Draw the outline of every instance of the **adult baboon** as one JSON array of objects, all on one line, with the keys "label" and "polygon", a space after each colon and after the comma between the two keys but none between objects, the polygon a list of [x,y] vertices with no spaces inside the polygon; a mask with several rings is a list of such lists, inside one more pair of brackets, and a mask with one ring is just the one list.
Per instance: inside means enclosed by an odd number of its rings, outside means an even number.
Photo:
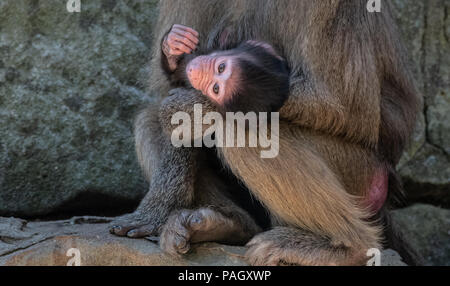
[{"label": "adult baboon", "polygon": [[[389,220],[383,204],[388,183],[391,193],[399,190],[394,168],[413,129],[418,99],[405,64],[404,53],[390,15],[390,3],[384,1],[382,13],[369,13],[366,8],[367,0],[346,0],[312,1],[308,0],[274,1],[267,0],[229,1],[212,0],[196,1],[161,1],[159,21],[155,33],[157,39],[152,62],[151,90],[165,98],[160,105],[149,107],[138,116],[135,127],[137,155],[150,184],[150,190],[136,211],[114,222],[110,232],[131,237],[161,233],[161,247],[170,253],[186,253],[191,242],[212,241],[244,243],[251,238],[247,255],[249,262],[255,265],[276,265],[282,263],[308,265],[342,265],[365,264],[367,248],[380,247],[383,223]],[[280,149],[278,158],[262,159],[258,148],[217,148],[217,155],[204,149],[174,148],[170,143],[171,117],[177,110],[192,113],[193,103],[201,103],[205,112],[215,108],[199,93],[191,89],[176,89],[169,93],[170,85],[160,66],[162,54],[160,42],[175,23],[195,28],[200,34],[200,51],[207,51],[222,41],[233,45],[252,39],[259,39],[275,47],[288,62],[291,73],[289,98],[280,111]],[[260,215],[254,215],[259,205],[242,203],[242,199],[227,194],[244,195],[238,181],[230,184],[229,178],[238,178],[262,204],[270,217],[270,224],[265,224]],[[218,158],[230,169],[232,176],[218,168],[211,168],[211,158]],[[387,226],[388,238],[397,238],[396,234]],[[412,253],[406,253],[406,259],[412,259]],[[375,223],[373,217],[382,218]]]}]

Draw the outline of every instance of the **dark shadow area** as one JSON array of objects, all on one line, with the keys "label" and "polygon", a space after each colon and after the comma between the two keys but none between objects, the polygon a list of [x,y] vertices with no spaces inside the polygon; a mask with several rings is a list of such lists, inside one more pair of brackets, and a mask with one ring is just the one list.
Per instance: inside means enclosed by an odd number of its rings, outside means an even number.
[{"label": "dark shadow area", "polygon": [[127,213],[133,212],[137,207],[141,198],[134,200],[127,198],[120,198],[105,194],[101,194],[94,191],[87,191],[66,202],[47,215],[42,216],[24,217],[25,219],[52,220],[68,219],[77,216],[101,216],[112,217],[121,215]]},{"label": "dark shadow area", "polygon": [[405,179],[404,183],[404,187],[406,196],[405,200],[408,206],[417,203],[422,203],[429,204],[443,208],[450,209],[450,198],[448,195],[450,191],[447,186],[438,186],[430,184],[413,182]]}]

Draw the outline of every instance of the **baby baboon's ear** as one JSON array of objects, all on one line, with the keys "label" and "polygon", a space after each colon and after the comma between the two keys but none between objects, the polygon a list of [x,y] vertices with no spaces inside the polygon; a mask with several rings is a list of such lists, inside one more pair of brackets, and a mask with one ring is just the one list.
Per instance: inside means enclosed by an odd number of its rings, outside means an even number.
[{"label": "baby baboon's ear", "polygon": [[221,50],[225,50],[229,49],[230,44],[230,40],[231,30],[228,26],[220,35],[218,41],[220,51]]},{"label": "baby baboon's ear", "polygon": [[246,41],[246,44],[252,45],[256,47],[260,47],[264,48],[267,52],[271,54],[280,60],[284,60],[275,50],[271,45],[267,43],[262,41],[253,40],[250,40]]}]

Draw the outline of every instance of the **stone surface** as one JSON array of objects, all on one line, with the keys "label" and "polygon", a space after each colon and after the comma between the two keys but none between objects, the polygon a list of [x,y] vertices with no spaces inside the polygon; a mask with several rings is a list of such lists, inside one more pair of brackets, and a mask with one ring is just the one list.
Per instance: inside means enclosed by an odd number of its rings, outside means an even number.
[{"label": "stone surface", "polygon": [[49,222],[27,222],[23,220],[11,218],[0,218],[0,265],[34,265],[65,266],[71,258],[67,256],[67,252],[73,247],[80,251],[81,265],[103,265],[107,266],[114,265],[122,265],[126,266],[137,265],[145,265],[162,266],[175,265],[180,266],[213,265],[235,266],[246,265],[242,259],[245,249],[241,247],[228,246],[211,243],[196,245],[190,253],[182,259],[170,257],[162,254],[158,245],[153,241],[142,239],[135,240],[111,235],[108,231],[108,220],[104,218],[86,218],[81,217],[69,220]]},{"label": "stone surface", "polygon": [[[170,257],[162,253],[159,247],[153,239],[134,239],[117,237],[108,233],[106,220],[102,218],[85,218],[81,217],[63,221],[47,222],[32,222],[11,218],[0,218],[0,266],[10,266],[14,265],[25,266],[65,266],[74,262],[72,249],[78,249],[80,256],[80,265],[85,266],[214,266],[245,266],[244,255],[247,248],[209,243],[194,245],[189,254],[181,258]],[[381,262],[383,266],[405,266],[398,254],[392,250],[382,251]]]},{"label": "stone surface", "polygon": [[425,260],[427,265],[431,265],[450,266],[450,210],[440,208],[428,205],[418,204],[407,208],[393,211],[393,218],[403,230],[405,237],[418,252],[422,255]]},{"label": "stone surface", "polygon": [[409,162],[401,169],[405,190],[407,190],[409,200],[425,202],[443,206],[450,206],[449,186],[450,182],[450,159],[444,151],[432,145],[427,143],[415,154],[414,159]]},{"label": "stone surface", "polygon": [[450,154],[450,93],[446,93],[442,92],[435,97],[432,102],[427,111],[429,142],[447,154]]},{"label": "stone surface", "polygon": [[42,1],[19,0],[15,1],[0,1],[0,215],[31,216],[70,210],[80,211],[127,207],[127,210],[141,198],[146,187],[135,158],[132,134],[132,122],[137,108],[148,99],[145,92],[146,68],[152,37],[151,33],[157,13],[156,0],[144,1],[124,0],[82,1],[82,13],[67,13],[65,1],[56,0]]},{"label": "stone surface", "polygon": [[387,250],[383,250],[381,254],[381,266],[407,266],[403,261],[402,259],[398,253],[391,249],[385,249]]},{"label": "stone surface", "polygon": [[450,45],[449,41],[450,33],[450,19],[448,15],[450,4],[450,0],[432,0],[426,1],[404,0],[392,0],[394,8],[393,14],[397,20],[408,51],[412,60],[411,66],[414,73],[415,83],[424,97],[423,114],[420,114],[415,134],[409,150],[405,154],[398,166],[401,174],[407,182],[406,189],[412,200],[430,202],[450,207],[450,174],[449,170],[450,152],[450,60]]}]

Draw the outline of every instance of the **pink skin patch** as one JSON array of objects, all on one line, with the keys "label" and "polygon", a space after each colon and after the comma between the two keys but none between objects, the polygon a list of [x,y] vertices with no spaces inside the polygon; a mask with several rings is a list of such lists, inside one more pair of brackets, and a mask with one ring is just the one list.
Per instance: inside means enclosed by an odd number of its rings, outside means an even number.
[{"label": "pink skin patch", "polygon": [[364,200],[364,205],[369,207],[369,210],[375,214],[379,211],[384,204],[386,200],[388,191],[388,171],[383,168],[378,168],[375,172],[366,198]]}]

